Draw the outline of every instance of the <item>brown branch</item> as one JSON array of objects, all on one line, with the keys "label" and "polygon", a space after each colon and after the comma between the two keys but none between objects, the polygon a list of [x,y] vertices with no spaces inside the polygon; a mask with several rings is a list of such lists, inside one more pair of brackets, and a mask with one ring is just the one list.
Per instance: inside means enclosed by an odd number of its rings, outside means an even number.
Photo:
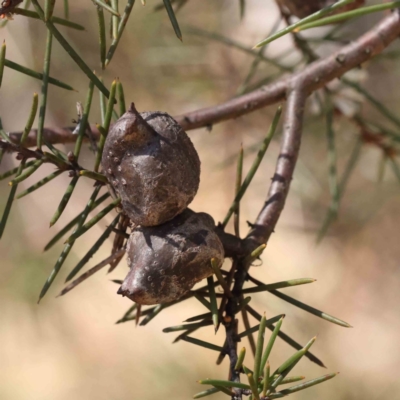
[{"label": "brown branch", "polygon": [[[176,121],[186,130],[190,130],[208,126],[227,120],[242,116],[262,108],[285,100],[287,91],[290,84],[294,80],[302,82],[304,90],[309,94],[325,85],[334,79],[338,78],[351,69],[356,67],[383,51],[386,47],[400,35],[400,18],[397,11],[386,17],[372,29],[357,40],[328,57],[308,65],[305,69],[279,81],[262,87],[256,90],[218,105],[175,116]],[[70,143],[76,141],[76,136],[71,134],[74,128],[47,128],[44,132],[45,139],[52,143]],[[35,146],[37,130],[32,130],[26,142],[27,146]],[[21,133],[11,133],[10,138],[15,143],[19,143]],[[91,126],[94,139],[98,140],[99,132],[95,126]]]},{"label": "brown branch", "polygon": [[289,93],[285,118],[281,149],[270,188],[267,201],[258,216],[255,224],[245,240],[254,242],[253,246],[256,247],[267,242],[274,229],[284,207],[298,156],[300,148],[302,132],[302,126],[306,96],[303,86],[295,80],[293,84],[293,87]]}]

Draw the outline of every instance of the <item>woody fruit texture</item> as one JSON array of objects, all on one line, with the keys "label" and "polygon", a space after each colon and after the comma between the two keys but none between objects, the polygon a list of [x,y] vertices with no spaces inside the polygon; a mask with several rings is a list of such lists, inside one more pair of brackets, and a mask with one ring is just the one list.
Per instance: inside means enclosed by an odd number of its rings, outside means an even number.
[{"label": "woody fruit texture", "polygon": [[200,177],[200,161],[197,153],[190,139],[177,122],[169,114],[162,112],[138,112],[133,103],[130,108],[114,125],[107,136],[102,157],[102,166],[110,184],[112,193],[121,198],[121,204],[124,212],[135,225],[148,226],[154,226],[162,224],[170,220],[183,211],[193,199],[198,189]]},{"label": "woody fruit texture", "polygon": [[215,226],[213,218],[205,213],[196,213],[189,209],[185,211],[173,219],[159,226],[151,227],[139,227],[133,230],[128,241],[127,248],[128,263],[130,270],[117,293],[126,296],[137,303],[147,305],[158,304],[177,300],[188,292],[196,283],[213,274],[210,259],[214,258],[220,268],[224,259],[224,252],[222,244],[214,230]]}]

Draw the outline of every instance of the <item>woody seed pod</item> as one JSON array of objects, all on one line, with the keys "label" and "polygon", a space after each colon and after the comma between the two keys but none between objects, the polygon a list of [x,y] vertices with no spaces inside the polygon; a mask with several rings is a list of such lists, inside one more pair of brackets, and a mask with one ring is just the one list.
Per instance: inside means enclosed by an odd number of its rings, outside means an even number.
[{"label": "woody seed pod", "polygon": [[215,258],[221,267],[224,257],[223,247],[217,235],[214,231],[215,226],[213,218],[205,213],[196,213],[187,208],[183,213],[162,225],[153,227],[139,227],[133,230],[127,244],[127,254],[128,264],[131,269],[117,293],[128,297],[136,303],[147,305],[164,303],[177,300],[190,290],[196,283],[213,274],[211,259]]},{"label": "woody seed pod", "polygon": [[110,130],[105,143],[102,159],[102,166],[115,195],[120,197],[123,210],[135,225],[154,226],[170,220],[183,211],[193,199],[198,189],[200,173],[200,161],[197,153],[190,139],[177,122],[169,114],[162,112],[148,112],[138,113],[133,104],[130,108],[116,123]]}]

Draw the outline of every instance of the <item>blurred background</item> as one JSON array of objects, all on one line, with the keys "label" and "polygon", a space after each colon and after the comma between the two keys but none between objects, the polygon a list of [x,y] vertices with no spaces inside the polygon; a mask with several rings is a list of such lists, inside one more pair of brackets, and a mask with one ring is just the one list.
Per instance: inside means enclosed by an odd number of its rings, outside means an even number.
[{"label": "blurred background", "polygon": [[[92,190],[91,182],[81,179],[63,216],[51,230],[47,225],[70,179],[64,173],[50,184],[16,202],[0,246],[1,262],[0,299],[0,399],[15,400],[189,399],[204,388],[195,382],[208,377],[226,379],[228,368],[227,358],[220,367],[215,365],[217,353],[183,342],[172,344],[175,335],[162,333],[163,328],[179,324],[188,317],[204,312],[203,306],[193,299],[164,311],[146,326],[136,328],[134,322],[114,325],[132,303],[116,294],[117,286],[111,279],[123,279],[127,272],[125,261],[109,276],[104,269],[64,297],[55,298],[62,288],[66,276],[115,216],[110,215],[76,243],[67,261],[46,297],[37,305],[38,295],[62,248],[62,242],[45,254],[43,248],[53,235],[83,208]],[[282,329],[302,344],[317,335],[313,351],[327,365],[327,371],[305,359],[296,367],[295,374],[311,378],[330,372],[341,371],[334,380],[293,395],[293,399],[321,398],[350,400],[396,398],[400,383],[394,372],[400,367],[398,336],[400,328],[400,254],[399,237],[400,215],[400,185],[389,166],[380,180],[381,153],[376,147],[364,145],[341,204],[339,220],[332,225],[323,241],[317,246],[316,238],[330,203],[325,122],[311,98],[305,124],[303,145],[288,201],[276,230],[260,262],[253,269],[253,275],[266,283],[301,277],[317,278],[314,284],[284,290],[287,294],[349,322],[354,328],[348,329],[333,325],[294,307],[267,293],[253,294],[253,307],[271,317],[280,313],[287,314]],[[129,23],[113,60],[105,72],[100,71],[96,12],[92,2],[71,2],[70,19],[87,27],[84,33],[65,28],[60,29],[88,64],[102,75],[108,87],[116,76],[123,82],[127,102],[134,101],[139,111],[162,110],[174,115],[223,102],[240,91],[253,60],[252,56],[216,41],[193,34],[193,27],[220,34],[235,40],[250,48],[268,34],[278,17],[278,10],[273,0],[247,0],[245,17],[240,19],[238,0],[190,1],[177,14],[183,34],[183,44],[177,39],[164,9],[154,12],[157,1],[148,0],[144,8],[137,0]],[[207,211],[219,222],[223,219],[233,199],[236,157],[242,143],[245,150],[245,173],[251,164],[256,150],[266,133],[276,107],[272,106],[241,118],[214,126],[211,131],[200,129],[189,132],[202,160],[201,187],[191,207],[196,211]],[[85,100],[88,80],[54,40],[51,74],[78,89],[74,93],[50,85],[46,126],[69,126],[76,115],[76,102]],[[18,16],[0,31],[0,40],[7,42],[7,58],[38,71],[42,70],[46,33],[42,22]],[[33,92],[40,92],[41,82],[6,69],[0,94],[0,113],[5,131],[22,131],[29,112]],[[399,63],[396,57],[387,57],[371,63],[355,74],[370,92],[397,114],[399,107]],[[279,149],[278,134],[242,202],[240,231],[245,235],[248,221],[254,221],[265,199]],[[339,171],[341,175],[357,138],[358,128],[343,118],[336,118],[335,123]],[[291,38],[285,37],[272,44],[265,53],[270,58],[287,55],[279,60],[286,66],[298,66],[301,57],[292,48]],[[373,120],[385,123],[380,115],[353,93],[347,93],[342,104],[347,113],[353,113],[354,104]],[[381,18],[382,14],[348,23],[340,33],[351,41]],[[278,340],[271,357],[272,369],[294,352],[290,347]],[[224,340],[223,328],[214,336],[211,326],[193,336],[222,345]],[[253,79],[253,84],[280,71],[264,62]],[[53,167],[45,166],[20,186],[21,191],[51,172]],[[6,180],[0,184],[0,206],[2,211],[10,191]],[[109,255],[109,242],[89,264],[88,269]],[[329,54],[338,44],[316,43],[318,54]],[[4,172],[16,165],[15,156],[4,157],[0,170]],[[90,118],[91,123],[100,122],[97,93]],[[86,144],[82,157],[84,166],[94,162]],[[395,43],[388,51],[395,55],[399,46]],[[61,4],[57,4],[56,15],[62,15]],[[318,37],[327,30],[318,30],[312,34]],[[216,394],[215,399],[227,397]]]}]

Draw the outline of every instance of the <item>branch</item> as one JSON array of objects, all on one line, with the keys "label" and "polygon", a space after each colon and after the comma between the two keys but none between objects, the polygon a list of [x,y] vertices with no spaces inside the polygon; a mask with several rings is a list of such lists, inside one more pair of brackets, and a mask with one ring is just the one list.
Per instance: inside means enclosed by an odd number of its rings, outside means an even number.
[{"label": "branch", "polygon": [[296,80],[293,83],[293,87],[289,92],[286,113],[284,121],[284,126],[281,149],[267,199],[252,228],[245,241],[251,241],[255,247],[267,242],[274,229],[284,207],[298,156],[300,148],[302,132],[302,126],[306,97],[306,93],[301,83]]},{"label": "branch", "polygon": [[[348,71],[367,61],[381,52],[400,35],[400,18],[397,11],[386,17],[372,29],[353,43],[351,43],[332,55],[324,59],[316,61],[308,66],[303,70],[272,84],[264,86],[256,90],[218,105],[175,116],[176,121],[186,130],[190,130],[208,126],[227,120],[242,116],[262,108],[285,100],[289,85],[295,80],[302,83],[304,90],[309,94],[325,85],[334,79],[338,78]],[[77,137],[71,133],[74,128],[47,128],[44,132],[44,138],[53,144],[60,143],[73,143]],[[35,146],[37,130],[31,130],[26,142],[26,146]],[[21,133],[11,133],[10,138],[15,143],[19,143]],[[99,139],[99,132],[95,126],[91,126],[94,138]]]},{"label": "branch", "polygon": [[339,77],[351,69],[358,66],[381,52],[394,40],[400,35],[400,18],[398,12],[394,12],[361,37],[356,42],[351,43],[332,55],[324,59],[316,61],[308,66],[302,71],[295,73],[290,77],[266,86],[217,106],[206,108],[175,117],[185,130],[188,130],[211,125],[226,120],[238,117],[267,106],[284,100],[290,83],[294,80],[301,82],[305,91],[309,94],[325,85],[334,79]]}]

